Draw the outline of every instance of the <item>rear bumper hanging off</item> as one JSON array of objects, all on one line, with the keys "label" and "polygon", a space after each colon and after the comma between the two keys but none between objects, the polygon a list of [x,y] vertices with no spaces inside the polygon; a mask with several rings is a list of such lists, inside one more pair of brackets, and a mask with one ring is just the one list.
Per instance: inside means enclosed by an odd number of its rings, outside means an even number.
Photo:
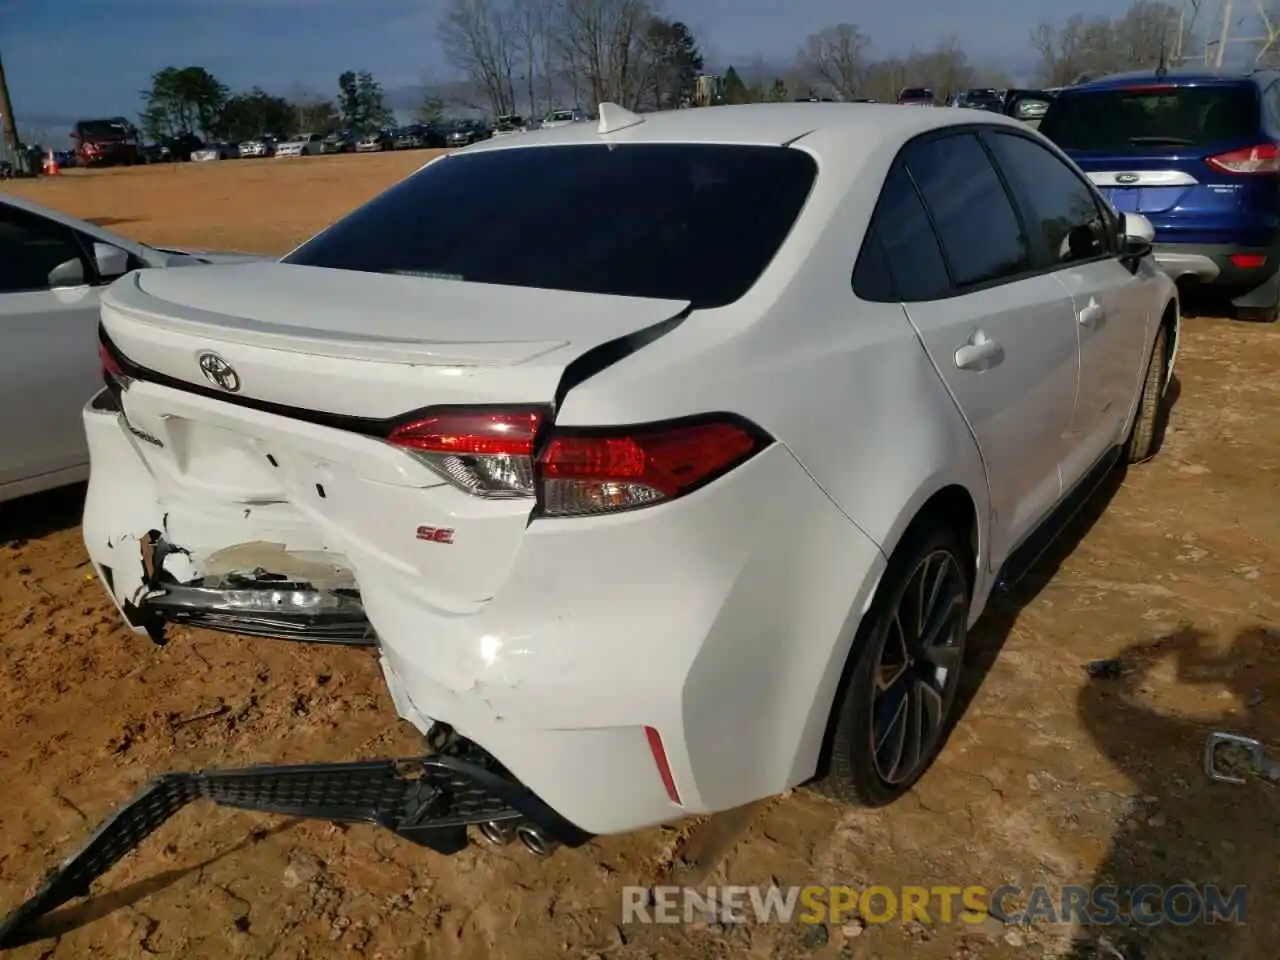
[{"label": "rear bumper hanging off", "polygon": [[440,754],[412,759],[260,767],[166,774],[156,778],[97,828],[84,845],[49,873],[37,892],[0,922],[0,949],[13,948],[40,938],[38,920],[72,899],[88,895],[90,885],[190,802],[204,798],[222,806],[304,818],[353,823],[365,822],[379,825],[413,842],[449,855],[467,846],[467,825],[483,825],[482,835],[511,834],[517,824],[533,824],[545,845],[581,846],[592,836],[564,820],[475,746],[464,743],[457,755]]}]

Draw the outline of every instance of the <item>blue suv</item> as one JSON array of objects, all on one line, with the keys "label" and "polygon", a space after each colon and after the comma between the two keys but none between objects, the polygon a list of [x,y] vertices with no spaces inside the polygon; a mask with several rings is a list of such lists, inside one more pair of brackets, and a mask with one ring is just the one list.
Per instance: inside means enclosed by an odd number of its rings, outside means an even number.
[{"label": "blue suv", "polygon": [[1119,211],[1143,213],[1155,228],[1155,259],[1174,280],[1201,283],[1230,297],[1240,318],[1273,322],[1280,313],[1280,104],[1280,73],[1185,70],[1148,71],[1113,75],[1058,91],[1038,128],[1072,158]]}]

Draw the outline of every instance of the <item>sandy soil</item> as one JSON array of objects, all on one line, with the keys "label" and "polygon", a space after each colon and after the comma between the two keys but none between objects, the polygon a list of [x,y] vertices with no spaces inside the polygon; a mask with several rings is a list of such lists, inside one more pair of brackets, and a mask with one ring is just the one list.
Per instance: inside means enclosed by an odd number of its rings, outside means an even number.
[{"label": "sandy soil", "polygon": [[[978,629],[971,699],[944,755],[913,794],[887,811],[846,811],[801,791],[762,805],[710,877],[712,884],[997,885],[1002,883],[1249,884],[1246,926],[1105,930],[1117,954],[1067,927],[902,923],[867,926],[618,926],[620,887],[664,878],[683,830],[653,830],[534,860],[517,850],[437,856],[371,828],[304,823],[198,806],[181,813],[98,883],[91,898],[63,910],[49,938],[16,951],[22,957],[470,957],[906,957],[1123,956],[1276,958],[1280,896],[1280,787],[1209,785],[1200,770],[1200,740],[1215,724],[1277,740],[1280,713],[1280,330],[1198,315],[1187,321],[1171,423],[1162,453],[1102,496],[1014,598],[996,605]],[[8,784],[0,820],[0,905],[8,910],[106,814],[151,776],[170,769],[409,754],[416,740],[395,716],[368,654],[186,631],[162,649],[125,631],[89,571],[77,528],[80,490],[0,506],[0,771]],[[6,188],[149,241],[280,253],[424,161],[417,154],[243,162],[85,173]],[[1126,667],[1119,679],[1091,680],[1082,665],[1096,658],[1120,658]]]}]

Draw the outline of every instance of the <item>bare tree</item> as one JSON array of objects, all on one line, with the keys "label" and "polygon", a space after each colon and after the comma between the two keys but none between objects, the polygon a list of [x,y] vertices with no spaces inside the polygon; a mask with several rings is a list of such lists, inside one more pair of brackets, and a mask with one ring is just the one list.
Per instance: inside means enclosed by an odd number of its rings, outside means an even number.
[{"label": "bare tree", "polygon": [[648,0],[560,0],[558,38],[563,55],[574,74],[590,92],[593,105],[610,100],[627,107],[637,107],[644,81],[644,33],[655,12]]},{"label": "bare tree", "polygon": [[554,6],[553,0],[512,0],[511,18],[515,36],[518,43],[528,102],[528,117],[539,116],[539,89],[543,102],[548,110],[553,107],[556,60],[551,34]]},{"label": "bare tree", "polygon": [[495,115],[512,114],[515,105],[514,76],[517,59],[518,47],[513,15],[509,9],[497,5],[496,0],[450,0],[439,27],[439,38],[446,58],[450,64],[462,72],[484,98]]},{"label": "bare tree", "polygon": [[858,97],[866,75],[869,38],[856,26],[844,22],[820,31],[809,36],[798,56],[798,67],[811,86],[819,87],[844,99]]},{"label": "bare tree", "polygon": [[1041,80],[1052,87],[1072,83],[1082,76],[1110,73],[1130,69],[1155,67],[1163,56],[1172,65],[1177,51],[1191,46],[1192,38],[1186,34],[1195,24],[1182,23],[1181,7],[1165,0],[1134,0],[1124,14],[1113,20],[1103,16],[1087,18],[1077,13],[1059,23],[1043,22],[1032,31],[1031,44],[1041,57]]}]

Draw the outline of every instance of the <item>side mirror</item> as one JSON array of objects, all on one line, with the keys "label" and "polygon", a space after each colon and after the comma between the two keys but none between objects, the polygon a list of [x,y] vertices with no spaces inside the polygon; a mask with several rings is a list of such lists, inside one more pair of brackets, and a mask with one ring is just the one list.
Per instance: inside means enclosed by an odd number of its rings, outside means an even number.
[{"label": "side mirror", "polygon": [[1154,228],[1146,217],[1137,213],[1127,212],[1122,215],[1119,243],[1119,254],[1121,259],[1137,261],[1151,253],[1155,234]]},{"label": "side mirror", "polygon": [[57,289],[75,287],[84,285],[86,281],[84,266],[79,258],[73,258],[60,264],[52,269],[47,276],[48,285],[50,289]]},{"label": "side mirror", "polygon": [[104,279],[113,279],[123,275],[129,271],[129,256],[127,252],[117,247],[101,242],[96,242],[93,249],[96,265],[100,276]]}]

